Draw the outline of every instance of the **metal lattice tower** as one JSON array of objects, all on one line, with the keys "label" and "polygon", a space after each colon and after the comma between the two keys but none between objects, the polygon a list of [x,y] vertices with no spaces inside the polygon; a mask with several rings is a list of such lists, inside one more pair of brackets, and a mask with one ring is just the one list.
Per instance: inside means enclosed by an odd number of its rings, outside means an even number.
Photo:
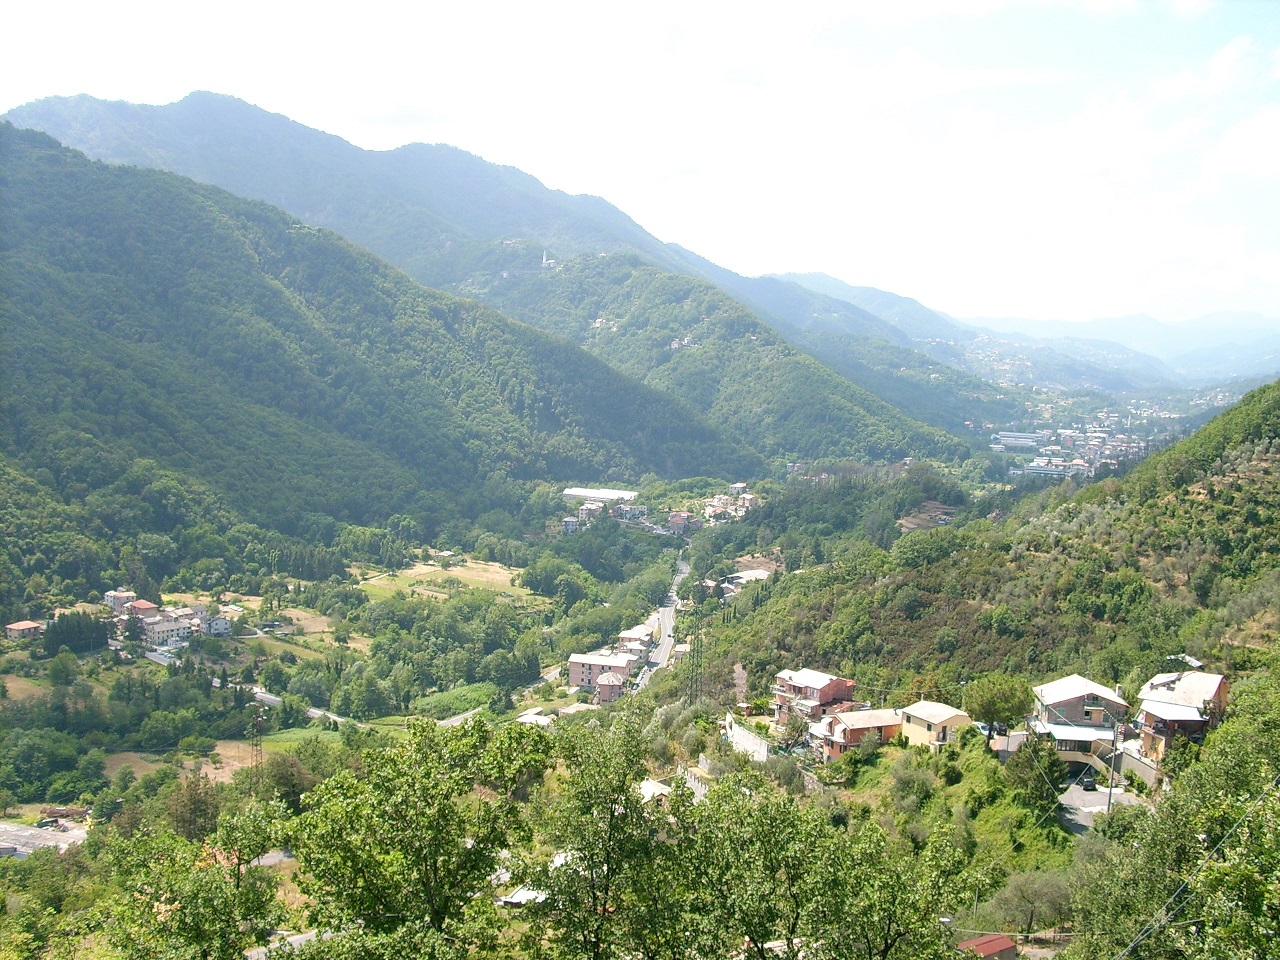
[{"label": "metal lattice tower", "polygon": [[703,644],[701,624],[699,624],[694,634],[690,639],[690,651],[687,657],[687,698],[690,705],[701,698],[703,690]]}]

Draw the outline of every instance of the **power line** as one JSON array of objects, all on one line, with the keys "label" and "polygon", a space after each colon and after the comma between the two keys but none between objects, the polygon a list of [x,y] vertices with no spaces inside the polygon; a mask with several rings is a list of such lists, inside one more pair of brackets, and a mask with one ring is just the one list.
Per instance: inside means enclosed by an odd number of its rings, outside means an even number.
[{"label": "power line", "polygon": [[1277,775],[1197,866],[1182,882],[1174,892],[1156,912],[1148,923],[1130,943],[1116,956],[1115,960],[1122,960],[1142,942],[1162,927],[1170,926],[1174,916],[1188,903],[1190,898],[1184,900],[1171,910],[1170,906],[1205,868],[1227,841],[1252,814],[1272,790],[1280,784],[1280,775]]}]

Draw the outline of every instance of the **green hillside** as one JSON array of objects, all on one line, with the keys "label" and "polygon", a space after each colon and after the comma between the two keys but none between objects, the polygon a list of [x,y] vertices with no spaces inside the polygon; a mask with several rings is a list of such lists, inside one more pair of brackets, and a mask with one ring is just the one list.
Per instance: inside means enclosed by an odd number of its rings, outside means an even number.
[{"label": "green hillside", "polygon": [[[711,549],[695,544],[693,556],[716,557],[722,550],[780,549],[791,567],[810,567],[808,573],[752,589],[715,630],[714,648],[746,664],[754,684],[762,688],[779,667],[804,665],[858,677],[874,689],[909,691],[942,683],[958,695],[958,681],[991,670],[1045,678],[1078,671],[1103,682],[1140,683],[1169,655],[1184,652],[1229,663],[1274,640],[1280,583],[1280,383],[1256,391],[1189,439],[1147,460],[1125,479],[1104,481],[1076,493],[1071,483],[1020,503],[1011,517],[1007,503],[969,499],[935,482],[894,499],[869,479],[852,478],[821,487],[799,487],[748,518],[740,532],[703,535],[728,539]],[[875,545],[887,522],[913,511],[926,497],[958,507],[957,523],[903,534],[886,549]]]},{"label": "green hillside", "polygon": [[315,516],[364,524],[407,512],[429,527],[494,508],[504,479],[636,481],[640,476],[743,475],[758,469],[751,453],[725,441],[697,412],[623,376],[571,344],[502,317],[476,303],[432,292],[330,233],[309,228],[278,211],[172,175],[93,163],[46,137],[5,126],[0,134],[3,259],[0,263],[0,340],[4,342],[3,453],[71,499],[113,482],[139,457],[204,481],[243,517],[280,530],[302,532]]},{"label": "green hillside", "polygon": [[795,349],[738,302],[707,282],[663,272],[631,256],[580,257],[551,270],[522,271],[494,278],[487,286],[465,288],[508,314],[583,343],[587,349],[657,389],[676,396],[766,456],[786,460],[821,458],[891,461],[907,456],[963,458],[969,449],[963,442],[906,416],[899,409]]},{"label": "green hillside", "polygon": [[[873,415],[894,418],[892,432],[906,436],[919,428],[903,422],[904,417],[950,430],[967,421],[992,420],[998,411],[974,398],[977,391],[920,373],[934,365],[893,325],[844,300],[773,278],[743,278],[675,245],[663,244],[605,201],[548,190],[531,176],[443,145],[414,144],[385,152],[370,152],[227,96],[198,92],[164,107],[105,102],[88,97],[50,98],[15,109],[7,116],[20,125],[40,129],[98,159],[172,170],[281,207],[310,224],[329,227],[392,262],[428,286],[479,298],[510,315],[584,343],[581,333],[559,322],[566,295],[565,281],[510,282],[542,273],[546,255],[563,262],[605,254],[635,258],[644,266],[713,283],[737,301],[732,311],[759,319],[800,349],[820,357],[823,344],[803,342],[804,332],[840,330],[839,354],[850,361],[830,368],[882,398]],[[825,455],[865,457],[886,446],[855,440],[841,448],[836,435],[823,445],[813,443],[811,413],[798,405],[814,400],[811,390],[793,394],[785,381],[768,404],[774,411],[765,446],[791,458]],[[603,283],[627,284],[630,275],[588,270],[590,283],[580,275],[567,281],[572,294],[604,302],[616,301],[620,291],[604,289]],[[760,437],[752,423],[737,423],[724,403],[716,415],[752,443]],[[889,445],[894,453],[937,449],[936,437]],[[837,412],[834,423],[860,433],[869,428]],[[729,363],[725,379],[756,374],[750,367]],[[869,405],[851,395],[833,400],[835,407]],[[836,396],[843,388],[827,383],[820,392]],[[607,349],[598,354],[612,364],[616,353]],[[899,347],[886,359],[884,340]],[[677,383],[674,396],[690,399]]]}]

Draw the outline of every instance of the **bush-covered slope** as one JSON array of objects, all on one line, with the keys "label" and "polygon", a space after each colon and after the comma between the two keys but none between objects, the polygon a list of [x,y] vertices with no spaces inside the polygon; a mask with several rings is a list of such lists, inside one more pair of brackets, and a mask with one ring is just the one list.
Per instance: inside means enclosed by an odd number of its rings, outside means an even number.
[{"label": "bush-covered slope", "polygon": [[279,211],[172,175],[93,163],[40,134],[0,127],[2,251],[0,337],[4,344],[4,452],[29,469],[59,472],[83,458],[85,434],[110,453],[89,472],[143,457],[205,479],[248,517],[290,529],[311,513],[361,522],[401,512],[470,516],[486,508],[476,477],[622,480],[646,473],[731,475],[752,470],[751,454],[728,444],[694,412],[623,376],[572,345],[496,315],[486,307],[430,291],[332,234],[306,227]]},{"label": "bush-covered slope", "polygon": [[1157,669],[1165,656],[1186,651],[1232,661],[1248,646],[1273,642],[1280,589],[1280,383],[1255,391],[1192,437],[1147,461],[1129,476],[1076,491],[1070,484],[1020,504],[1012,518],[992,517],[903,535],[886,551],[863,538],[883,523],[843,524],[846,517],[882,504],[853,480],[792,494],[792,505],[776,499],[767,518],[763,512],[747,519],[758,526],[754,547],[786,546],[813,567],[746,593],[716,632],[715,647],[747,663],[756,682],[764,684],[779,666],[808,665],[862,677],[876,687],[912,688],[922,675],[954,680],[997,670],[1041,678],[1080,670],[1103,682],[1139,683]]}]

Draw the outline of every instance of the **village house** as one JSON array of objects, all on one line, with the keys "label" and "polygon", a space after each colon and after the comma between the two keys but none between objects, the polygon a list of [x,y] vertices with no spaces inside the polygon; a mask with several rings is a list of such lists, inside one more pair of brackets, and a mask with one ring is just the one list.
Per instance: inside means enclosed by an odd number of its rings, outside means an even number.
[{"label": "village house", "polygon": [[600,517],[604,512],[604,505],[601,501],[593,500],[588,500],[581,504],[578,510],[578,519],[581,524],[589,524]]},{"label": "village house", "polygon": [[864,709],[828,715],[810,725],[810,735],[815,751],[827,761],[836,760],[849,750],[860,746],[865,739],[874,736],[877,744],[882,744],[898,735],[901,731],[902,721],[897,711],[890,709]]},{"label": "village house", "polygon": [[621,631],[618,636],[618,643],[624,646],[634,643],[638,643],[647,647],[652,645],[655,639],[654,628],[647,624],[640,624],[634,627]]},{"label": "village house", "polygon": [[617,672],[604,672],[597,677],[595,690],[597,702],[602,705],[614,702],[622,697],[626,691],[627,680],[624,674]]},{"label": "village house", "polygon": [[43,624],[35,621],[23,620],[6,625],[6,639],[11,640],[34,640],[40,637],[44,628]]},{"label": "village house", "polygon": [[900,711],[901,733],[910,745],[925,745],[935,752],[956,737],[961,729],[972,724],[972,719],[964,711],[940,702],[921,700]]},{"label": "village house", "polygon": [[843,707],[851,706],[851,696],[855,685],[853,681],[806,668],[799,670],[783,670],[775,675],[773,711],[775,724],[784,725],[792,716],[807,722],[812,722],[827,714],[838,712]]},{"label": "village house", "polygon": [[203,619],[203,632],[212,637],[229,637],[232,632],[232,622],[230,618],[221,614],[214,614]]},{"label": "village house", "polygon": [[988,960],[1017,960],[1017,947],[1015,942],[1008,936],[1001,934],[989,934],[958,943],[956,950],[963,954],[967,953]]},{"label": "village house", "polygon": [[1067,762],[1084,763],[1106,772],[1115,742],[1115,734],[1128,712],[1128,704],[1114,691],[1082,676],[1074,674],[1033,688],[1036,714],[1027,724],[1034,733],[1052,737],[1061,758]]},{"label": "village house", "polygon": [[136,600],[137,596],[135,592],[121,587],[114,590],[107,591],[103,596],[103,601],[117,616],[124,615],[126,605]]},{"label": "village house", "polygon": [[1228,687],[1225,676],[1196,671],[1157,674],[1144,685],[1139,694],[1141,701],[1137,720],[1141,731],[1141,753],[1159,764],[1175,737],[1180,736],[1194,742],[1202,742],[1205,733],[1220,721],[1225,712]]},{"label": "village house", "polygon": [[639,664],[639,659],[633,655],[624,653],[595,652],[583,654],[574,654],[569,657],[568,666],[568,684],[572,686],[594,691],[602,675],[606,673],[614,673],[628,678]]},{"label": "village house", "polygon": [[541,707],[531,707],[524,711],[515,718],[515,722],[536,727],[548,728],[552,726],[555,718],[551,715],[544,713]]},{"label": "village house", "polygon": [[122,611],[125,617],[133,616],[145,620],[150,617],[154,617],[159,615],[159,607],[155,604],[144,599],[135,599],[124,604]]},{"label": "village house", "polygon": [[174,619],[162,616],[147,617],[142,621],[146,641],[154,646],[172,646],[188,640],[192,633],[191,624],[187,621]]},{"label": "village house", "polygon": [[681,534],[685,533],[688,529],[696,529],[693,525],[694,515],[686,511],[674,511],[669,514],[668,521],[668,528],[672,533]]},{"label": "village house", "polygon": [[565,534],[572,534],[577,532],[579,525],[579,521],[577,517],[566,517],[562,519],[562,532]]}]

